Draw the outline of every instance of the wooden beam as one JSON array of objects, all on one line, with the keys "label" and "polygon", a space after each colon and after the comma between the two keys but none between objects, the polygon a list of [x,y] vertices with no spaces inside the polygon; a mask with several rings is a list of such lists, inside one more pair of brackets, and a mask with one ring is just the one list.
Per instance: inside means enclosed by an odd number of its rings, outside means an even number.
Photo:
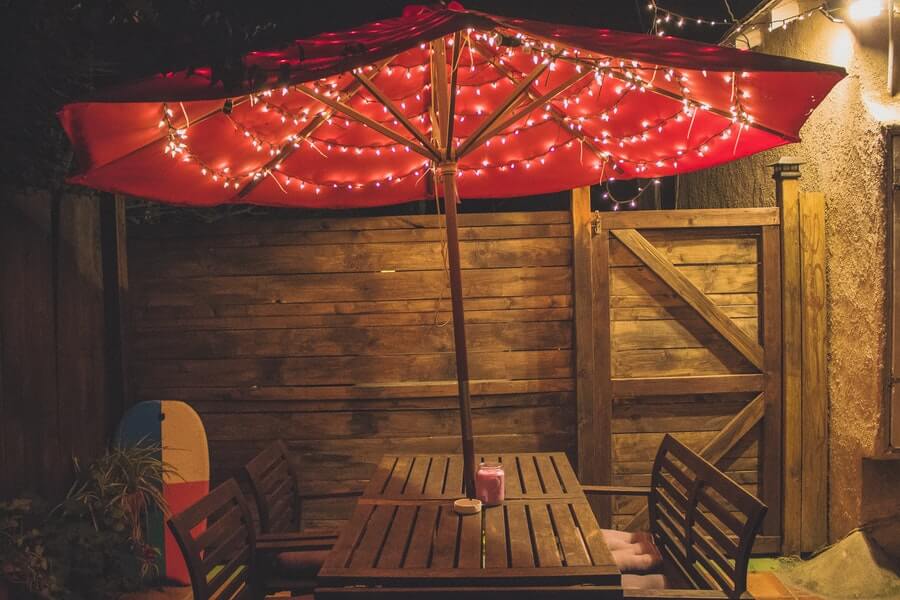
[{"label": "wooden beam", "polygon": [[582,483],[598,483],[598,466],[596,458],[598,447],[603,443],[597,438],[595,410],[594,349],[592,282],[590,191],[588,187],[573,189],[571,193],[573,288],[574,315],[576,402],[577,418],[577,463],[579,479]]},{"label": "wooden beam", "polygon": [[776,201],[781,211],[782,269],[782,379],[783,425],[783,553],[794,554],[801,552],[802,524],[801,492],[802,472],[802,411],[801,348],[802,330],[800,284],[801,278],[799,228],[799,168],[784,171],[776,167],[775,175]]},{"label": "wooden beam", "polygon": [[657,249],[644,237],[634,229],[613,230],[613,234],[641,260],[677,294],[683,298],[705,320],[757,368],[762,369],[764,354],[762,348],[742,330],[715,304],[702,292]]},{"label": "wooden beam", "polygon": [[431,146],[423,147],[404,137],[397,132],[387,127],[354,109],[345,103],[299,84],[295,89],[300,92],[363,124],[402,145],[407,147],[430,160],[440,161],[442,157],[432,151]]},{"label": "wooden beam", "polygon": [[486,131],[498,120],[503,117],[522,96],[536,79],[549,67],[549,61],[542,61],[525,78],[520,81],[510,94],[495,111],[495,112],[483,121],[461,146],[457,153],[458,158],[466,156],[470,151],[474,149],[476,142],[480,144],[482,134]]},{"label": "wooden beam", "polygon": [[766,386],[766,376],[762,374],[736,374],[730,375],[643,378],[612,378],[612,393],[615,398],[635,398],[649,396],[711,394],[745,392],[762,392]]},{"label": "wooden beam", "polygon": [[362,74],[360,70],[353,71],[354,76],[401,124],[407,131],[411,134],[426,148],[435,154],[440,154],[439,149],[432,145],[431,141],[400,111],[390,98],[383,93],[369,78]]},{"label": "wooden beam", "polygon": [[812,551],[827,543],[828,471],[828,459],[827,426],[828,414],[826,385],[827,381],[825,345],[826,321],[824,195],[817,192],[800,194],[800,246],[802,327],[801,356],[803,438],[802,459],[802,549]]},{"label": "wooden beam", "polygon": [[449,105],[443,136],[447,141],[444,150],[444,154],[447,160],[455,160],[454,154],[455,150],[453,145],[454,123],[454,118],[456,106],[457,90],[458,71],[461,48],[461,32],[457,31],[454,36],[454,47],[451,62],[451,76],[449,86]]},{"label": "wooden beam", "polygon": [[779,213],[777,208],[739,208],[737,209],[689,209],[670,211],[645,211],[607,212],[598,214],[598,222],[606,229],[653,229],[707,227],[747,227],[773,225],[779,224]]},{"label": "wooden beam", "polygon": [[[595,232],[591,243],[593,252],[592,260],[593,332],[594,384],[595,388],[594,397],[594,424],[596,451],[595,460],[598,468],[597,483],[604,484],[612,484],[612,417],[613,407],[611,351],[612,345],[610,302],[611,287],[609,263],[610,249],[609,231],[601,230]],[[611,499],[591,498],[592,505],[602,526],[612,527],[612,508]]]},{"label": "wooden beam", "polygon": [[450,147],[445,133],[449,128],[449,92],[447,88],[446,57],[446,52],[444,38],[442,37],[431,42],[431,71],[432,97],[437,103],[437,120],[432,110],[432,122],[437,124],[437,128],[433,126],[433,133],[436,137],[438,146],[444,148]]},{"label": "wooden beam", "polygon": [[760,499],[770,507],[761,528],[764,534],[778,536],[782,531],[782,477],[782,441],[783,437],[782,374],[781,282],[780,230],[778,226],[766,226],[761,228],[761,236],[759,244],[759,255],[761,270],[758,280],[760,305],[759,329],[765,355],[764,360],[765,393],[766,403],[763,425],[760,462],[761,472]]},{"label": "wooden beam", "polygon": [[[761,393],[750,402],[709,441],[698,453],[710,463],[715,464],[719,461],[751,430],[758,424],[765,414],[765,395]],[[648,525],[648,511],[644,506],[626,525],[624,530],[633,531],[645,529]]]}]

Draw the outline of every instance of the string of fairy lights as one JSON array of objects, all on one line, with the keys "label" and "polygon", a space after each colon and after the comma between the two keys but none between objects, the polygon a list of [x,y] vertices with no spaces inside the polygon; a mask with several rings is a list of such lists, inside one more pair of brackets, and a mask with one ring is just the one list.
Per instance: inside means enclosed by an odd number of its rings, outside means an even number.
[{"label": "string of fairy lights", "polygon": [[[511,160],[493,161],[489,158],[457,168],[457,177],[479,177],[492,171],[527,170],[546,165],[557,151],[578,144],[582,158],[586,150],[595,157],[585,166],[600,171],[599,181],[612,182],[628,168],[639,177],[652,167],[670,166],[677,171],[680,163],[694,156],[704,157],[712,145],[734,138],[733,150],[736,154],[742,131],[754,123],[743,102],[750,94],[739,85],[748,73],[701,73],[704,78],[720,76],[730,89],[729,122],[719,131],[697,142],[690,139],[697,113],[712,110],[709,105],[692,97],[690,76],[675,69],[591,55],[577,49],[559,48],[555,43],[516,32],[467,32],[471,57],[471,38],[498,53],[494,58],[507,70],[499,77],[475,83],[457,83],[457,95],[470,94],[475,98],[507,85],[513,88],[526,74],[515,68],[513,58],[522,59],[521,54],[531,55],[533,65],[544,61],[552,72],[560,61],[574,65],[576,73],[585,73],[585,79],[493,135],[483,143],[486,150],[494,143],[500,145],[528,130],[551,123],[566,135],[548,144],[541,152]],[[253,128],[230,110],[223,110],[238,135],[257,152],[269,157],[265,165],[242,172],[206,161],[189,147],[190,120],[183,105],[177,108],[163,102],[159,126],[167,130],[166,156],[191,165],[214,183],[236,190],[248,183],[270,176],[285,194],[294,189],[319,195],[332,189],[365,190],[400,184],[414,177],[417,182],[434,170],[429,159],[400,174],[388,174],[365,181],[319,181],[287,172],[284,162],[285,149],[307,146],[326,158],[333,152],[378,157],[387,153],[410,152],[409,145],[392,141],[354,145],[314,133],[317,128],[308,129],[315,119],[339,129],[347,129],[358,122],[327,106],[290,109],[287,105],[295,93],[308,97],[298,86],[286,86],[247,95],[249,110],[271,114],[276,122],[305,128],[278,140]],[[616,119],[621,103],[632,94],[659,91],[658,76],[665,81],[671,98],[680,100],[681,108],[664,117],[641,121],[639,129],[615,135],[602,126]],[[648,160],[632,157],[629,149],[652,141],[672,123],[689,122],[685,144],[671,155]],[[612,88],[615,100],[600,111],[574,117],[565,110]],[[617,198],[607,185],[603,194],[614,210],[634,206],[646,190],[660,181],[651,178],[629,198]],[[323,79],[313,84],[316,93],[345,103],[353,95],[338,88],[338,81]],[[427,74],[427,65],[388,65],[380,71],[384,76],[411,79],[418,73]],[[429,83],[390,101],[404,112],[412,98],[421,103],[423,96],[431,92]],[[421,125],[424,135],[430,135],[432,114],[426,111],[404,117]],[[474,110],[456,112],[453,119],[460,124],[467,118],[486,116],[488,110],[476,103]],[[399,123],[384,105],[385,118],[372,119],[383,125]],[[471,58],[471,69],[492,63]],[[363,67],[360,72],[379,73],[374,66]],[[179,125],[179,110],[183,113],[185,125]],[[465,141],[455,137],[453,143],[458,147]],[[364,105],[377,101],[363,97]]]},{"label": "string of fairy lights", "polygon": [[726,27],[734,28],[735,33],[746,33],[755,29],[764,28],[770,30],[787,27],[791,23],[804,20],[817,13],[822,13],[830,19],[834,18],[827,2],[823,2],[795,14],[777,18],[765,17],[751,21],[743,22],[735,17],[727,0],[722,0],[729,16],[705,17],[685,14],[662,6],[655,0],[649,0],[646,7],[650,14],[650,33],[660,36],[665,36],[673,28],[682,29],[686,26],[717,28]]}]

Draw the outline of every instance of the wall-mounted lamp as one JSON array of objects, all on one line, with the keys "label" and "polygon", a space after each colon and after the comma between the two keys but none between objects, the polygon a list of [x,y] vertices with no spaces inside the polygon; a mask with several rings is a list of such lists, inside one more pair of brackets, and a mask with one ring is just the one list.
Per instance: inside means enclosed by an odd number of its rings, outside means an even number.
[{"label": "wall-mounted lamp", "polygon": [[855,0],[847,5],[847,12],[846,16],[850,20],[858,22],[867,20],[879,16],[884,11],[885,5],[884,0]]}]

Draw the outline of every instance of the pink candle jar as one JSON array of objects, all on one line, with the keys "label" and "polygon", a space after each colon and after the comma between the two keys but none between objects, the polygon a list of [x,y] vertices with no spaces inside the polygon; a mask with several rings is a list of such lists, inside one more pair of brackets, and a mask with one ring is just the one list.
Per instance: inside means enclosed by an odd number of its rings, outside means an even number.
[{"label": "pink candle jar", "polygon": [[505,477],[503,467],[500,463],[485,462],[480,464],[475,477],[476,496],[482,502],[484,506],[492,506],[501,504],[504,500],[505,496]]}]

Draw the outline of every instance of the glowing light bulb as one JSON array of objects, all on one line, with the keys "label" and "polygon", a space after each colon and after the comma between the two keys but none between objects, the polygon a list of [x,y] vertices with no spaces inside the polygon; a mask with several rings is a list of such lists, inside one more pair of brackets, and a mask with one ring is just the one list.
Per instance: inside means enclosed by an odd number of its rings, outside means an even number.
[{"label": "glowing light bulb", "polygon": [[847,9],[848,17],[852,20],[857,21],[861,21],[876,17],[881,14],[884,8],[884,4],[883,0],[856,0],[849,5]]}]

